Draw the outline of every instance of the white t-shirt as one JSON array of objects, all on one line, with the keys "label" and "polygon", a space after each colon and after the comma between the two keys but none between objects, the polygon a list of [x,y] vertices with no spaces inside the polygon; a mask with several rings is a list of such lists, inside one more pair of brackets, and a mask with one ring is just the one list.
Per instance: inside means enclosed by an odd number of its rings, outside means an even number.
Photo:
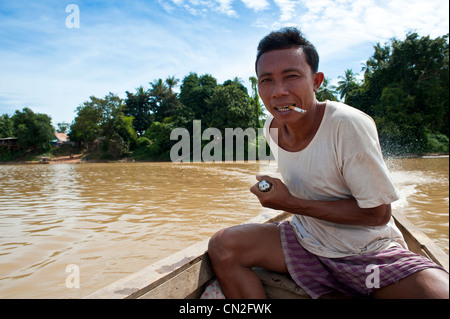
[{"label": "white t-shirt", "polygon": [[[277,162],[283,181],[294,196],[309,200],[333,201],[353,197],[361,208],[370,208],[396,201],[399,197],[383,159],[375,124],[371,117],[356,109],[341,103],[327,101],[324,116],[316,135],[306,148],[297,152],[289,152],[275,145],[277,130],[268,131],[273,119],[270,115],[265,124],[265,135]],[[330,258],[336,258],[379,251],[398,244],[406,248],[406,244],[400,231],[395,225],[393,218],[384,226],[358,226],[338,224],[310,217],[294,214],[291,223],[296,233],[298,240],[303,247],[314,254]]]}]

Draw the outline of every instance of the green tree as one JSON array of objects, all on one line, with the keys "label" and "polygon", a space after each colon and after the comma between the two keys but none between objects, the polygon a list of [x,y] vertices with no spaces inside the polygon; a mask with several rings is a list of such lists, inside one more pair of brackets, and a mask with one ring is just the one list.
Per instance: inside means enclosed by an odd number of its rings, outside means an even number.
[{"label": "green tree", "polygon": [[8,114],[2,114],[4,115],[0,115],[0,138],[13,137],[13,122],[11,118]]},{"label": "green tree", "polygon": [[173,88],[178,85],[179,79],[175,78],[175,76],[169,76],[165,81],[168,87],[169,92],[173,92]]},{"label": "green tree", "polygon": [[99,137],[103,136],[100,125],[102,117],[101,99],[91,96],[90,101],[86,101],[81,105],[76,108],[77,114],[70,128],[69,136],[71,141],[78,142],[83,145],[86,145],[94,141]]},{"label": "green tree", "polygon": [[239,127],[244,129],[256,126],[254,114],[254,110],[252,106],[250,97],[237,85],[227,85],[225,86],[218,86],[211,97],[207,101],[206,105],[208,110],[211,110],[210,116],[208,116],[208,122],[204,123],[209,127],[214,127],[220,129],[223,133],[225,128],[235,128]]},{"label": "green tree", "polygon": [[124,113],[125,106],[122,99],[110,92],[104,99],[99,100],[99,106],[102,110],[102,115],[100,125],[102,133],[105,137],[105,150],[109,151],[113,157],[119,157],[128,152],[130,146],[135,144],[137,136],[132,124],[133,117],[127,117]]},{"label": "green tree", "polygon": [[59,133],[67,133],[70,127],[70,124],[66,122],[59,122],[61,123],[57,123],[58,130],[57,128],[56,132]]},{"label": "green tree", "polygon": [[344,77],[340,76],[337,78],[341,79],[338,83],[338,85],[336,89],[340,94],[340,99],[346,98],[352,90],[356,89],[358,86],[358,82],[356,78],[357,74],[355,75],[351,69],[347,69],[345,72],[345,76]]},{"label": "green tree", "polygon": [[[226,128],[247,130],[249,128],[257,128],[257,122],[255,122],[255,113],[254,107],[251,102],[251,98],[247,95],[247,90],[244,91],[237,83],[232,84],[228,83],[225,85],[216,87],[212,96],[207,101],[207,108],[211,113],[207,116],[203,117],[207,119],[206,126],[216,128],[220,130],[223,138],[226,138]],[[244,152],[247,152],[250,146],[257,146],[256,140],[248,140],[244,145]],[[223,149],[222,156],[225,157],[227,151],[231,151],[231,149],[226,150],[226,145],[222,144]],[[235,153],[233,150],[233,154],[236,159],[237,152],[242,150],[237,148]],[[241,154],[242,158],[244,158],[245,154]]]},{"label": "green tree", "polygon": [[146,157],[153,159],[168,160],[170,157],[170,152],[171,148],[175,143],[175,141],[170,140],[170,135],[171,131],[175,128],[173,124],[168,119],[162,122],[154,122],[147,130],[144,135],[148,140],[141,140],[141,153],[143,148],[146,150]]},{"label": "green tree", "polygon": [[316,94],[316,98],[320,101],[330,100],[331,101],[336,101],[338,100],[335,95],[336,93],[337,95],[336,88],[334,85],[329,85],[329,80],[328,78],[324,78],[323,82]]},{"label": "green tree", "polygon": [[261,127],[261,118],[264,115],[262,105],[261,105],[258,93],[258,88],[257,90],[258,84],[258,80],[256,77],[252,76],[253,77],[249,77],[249,79],[251,83],[252,90],[251,103],[253,107],[253,111],[255,116],[255,122],[257,127]]},{"label": "green tree", "polygon": [[145,131],[152,123],[152,115],[150,111],[151,107],[150,102],[151,94],[141,86],[136,89],[136,93],[131,93],[126,90],[127,97],[125,101],[126,106],[123,113],[127,116],[133,116],[133,126],[139,136],[141,136]]},{"label": "green tree", "polygon": [[158,114],[160,111],[162,102],[168,93],[169,90],[165,83],[164,83],[162,79],[158,79],[153,82],[148,83],[151,85],[150,94],[150,109],[154,114]]},{"label": "green tree", "polygon": [[211,97],[214,92],[214,90],[217,86],[217,81],[215,78],[208,74],[203,75],[199,77],[196,73],[191,73],[184,78],[181,86],[181,90],[179,96],[180,100],[183,105],[191,110],[194,114],[194,119],[202,119],[204,115],[205,115],[211,112],[207,107],[206,100]]},{"label": "green tree", "polygon": [[164,121],[165,118],[170,117],[174,115],[179,111],[182,106],[177,93],[173,92],[173,87],[178,83],[178,79],[173,76],[168,78],[163,82],[161,78],[150,83],[152,87],[150,91],[150,108],[154,116],[154,120],[160,122]]},{"label": "green tree", "polygon": [[132,123],[133,117],[124,115],[125,103],[114,93],[110,93],[102,99],[92,96],[90,101],[85,102],[77,108],[78,114],[71,127],[71,132],[69,135],[72,140],[86,144],[92,142],[99,137],[105,137],[104,151],[108,152],[112,157],[119,157],[128,152],[130,147],[133,147],[136,143],[137,135]]},{"label": "green tree", "polygon": [[362,85],[355,89],[348,91],[346,98],[347,103],[359,108],[371,115],[377,123],[383,147],[393,153],[432,151],[436,149],[448,149],[448,145],[437,145],[448,140],[449,128],[448,114],[449,110],[449,70],[448,55],[449,49],[448,34],[432,40],[429,36],[419,37],[418,33],[409,33],[404,40],[392,39],[390,44],[382,45],[378,43],[374,48],[374,53],[363,66],[364,76],[364,81]]},{"label": "green tree", "polygon": [[18,109],[12,117],[13,127],[13,133],[18,139],[19,146],[26,148],[32,148],[42,150],[46,150],[50,149],[50,142],[54,137],[54,129],[51,123],[51,119],[47,114],[34,113],[30,108],[24,108],[21,113]]}]

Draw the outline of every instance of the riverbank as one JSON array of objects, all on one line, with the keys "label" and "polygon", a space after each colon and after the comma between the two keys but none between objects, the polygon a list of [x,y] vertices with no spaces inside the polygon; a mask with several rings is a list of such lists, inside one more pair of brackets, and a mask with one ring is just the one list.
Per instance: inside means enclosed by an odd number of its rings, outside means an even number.
[{"label": "riverbank", "polygon": [[82,162],[82,154],[75,154],[77,155],[62,156],[50,158],[50,157],[43,156],[38,160],[17,160],[2,162],[0,162],[0,165],[12,165],[33,164],[49,164],[68,163],[73,164]]},{"label": "riverbank", "polygon": [[[127,162],[156,162],[151,160],[141,160],[137,161],[132,157],[126,157],[119,159],[115,160],[111,160],[101,159],[94,157],[88,155],[90,154],[77,154],[73,155],[70,155],[53,157],[49,157],[44,155],[40,156],[36,156],[37,160],[17,160],[1,162],[0,160],[0,165],[13,165],[36,164],[71,164],[94,163],[104,163]],[[449,153],[422,153],[420,154],[405,154],[401,156],[394,156],[391,158],[430,158],[445,157],[449,157]],[[156,161],[159,162],[164,162],[162,161]]]},{"label": "riverbank", "polygon": [[52,157],[45,156],[35,157],[40,159],[32,160],[14,160],[10,161],[0,162],[0,165],[15,165],[36,164],[71,164],[94,163],[98,163],[121,162],[134,162],[134,158],[124,158],[117,160],[106,160],[94,158],[89,158],[89,155],[83,154],[77,154],[73,155],[62,156]]}]

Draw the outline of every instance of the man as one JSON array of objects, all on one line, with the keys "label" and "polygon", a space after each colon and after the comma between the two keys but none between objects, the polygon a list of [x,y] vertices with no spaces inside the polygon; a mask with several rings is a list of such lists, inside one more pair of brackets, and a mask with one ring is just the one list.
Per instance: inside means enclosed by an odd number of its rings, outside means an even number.
[{"label": "man", "polygon": [[[258,182],[251,189],[264,207],[292,212],[292,221],[279,224],[254,224],[237,226],[218,231],[210,240],[208,253],[222,290],[227,298],[266,298],[260,281],[251,268],[257,266],[281,273],[287,273],[313,298],[335,291],[351,296],[371,296],[378,298],[448,298],[448,272],[427,259],[409,252],[391,216],[391,205],[398,197],[382,157],[375,125],[371,118],[358,110],[337,102],[318,102],[315,95],[325,76],[318,70],[318,55],[313,45],[295,28],[286,28],[268,35],[259,43],[256,64],[259,94],[270,114],[265,125],[266,137],[270,145],[275,144],[276,158],[283,181],[269,176],[257,176],[258,181],[264,180],[273,185],[269,191],[260,191]],[[376,282],[367,284],[367,278],[375,267],[378,275]],[[296,112],[290,108],[295,107],[304,111]]]}]

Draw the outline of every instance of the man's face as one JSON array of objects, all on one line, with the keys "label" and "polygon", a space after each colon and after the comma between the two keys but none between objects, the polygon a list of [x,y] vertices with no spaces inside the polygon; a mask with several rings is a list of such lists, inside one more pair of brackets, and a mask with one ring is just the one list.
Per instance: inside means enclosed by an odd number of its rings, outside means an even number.
[{"label": "man's face", "polygon": [[267,110],[280,122],[290,122],[306,115],[294,111],[287,108],[287,106],[293,105],[308,111],[315,102],[315,93],[320,86],[321,82],[320,76],[313,74],[310,67],[306,61],[306,57],[301,48],[290,48],[292,49],[275,50],[264,53],[260,58],[257,64],[258,88],[259,94]]}]

